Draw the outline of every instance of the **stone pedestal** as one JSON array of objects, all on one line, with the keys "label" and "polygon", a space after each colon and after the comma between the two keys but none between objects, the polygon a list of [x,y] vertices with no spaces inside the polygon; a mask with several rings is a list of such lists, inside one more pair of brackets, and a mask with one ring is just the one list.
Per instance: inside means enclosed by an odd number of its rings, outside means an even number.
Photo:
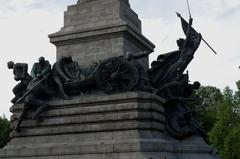
[{"label": "stone pedestal", "polygon": [[[165,119],[164,114],[164,109],[162,105],[163,99],[153,95],[145,93],[138,93],[130,92],[128,93],[109,95],[95,95],[78,97],[68,101],[50,101],[51,109],[43,113],[44,121],[39,123],[30,119],[30,114],[28,119],[23,122],[21,133],[12,132],[12,139],[4,149],[0,150],[0,158],[3,159],[216,159],[210,154],[214,151],[199,137],[194,137],[181,141],[177,141],[166,135],[164,123]],[[14,125],[19,115],[22,105],[15,105],[10,109],[13,113],[12,120],[12,125]]]},{"label": "stone pedestal", "polygon": [[[129,52],[138,52],[145,51],[149,53],[153,52],[155,46],[141,34],[141,22],[138,18],[137,14],[131,9],[128,0],[79,0],[77,5],[69,6],[64,15],[64,27],[59,32],[49,35],[51,43],[55,44],[57,48],[57,59],[61,56],[70,55],[72,56],[74,60],[78,61],[81,66],[85,67],[94,62],[108,58],[123,55]],[[143,64],[148,68],[148,58],[143,59]]]},{"label": "stone pedestal", "polygon": [[[0,159],[217,159],[212,154],[214,149],[210,147],[199,137],[193,137],[180,141],[171,138],[165,130],[165,114],[163,105],[164,100],[157,96],[148,93],[130,92],[112,95],[100,94],[92,94],[84,96],[75,97],[71,100],[54,100],[49,102],[51,108],[42,114],[44,119],[43,123],[31,120],[31,111],[22,124],[22,130],[20,133],[12,132],[11,136],[11,140],[0,152]],[[74,60],[78,61],[81,67],[86,67],[92,63],[108,58],[117,56],[124,55],[128,52],[138,52],[142,51],[153,52],[155,46],[141,34],[141,23],[136,13],[130,9],[129,0],[79,0],[77,5],[69,6],[64,17],[64,26],[59,32],[49,35],[51,42],[57,46],[57,59],[61,56],[71,55]],[[16,124],[23,105],[19,104],[11,107],[12,117],[12,127]],[[148,58],[144,58],[141,63],[148,69]]]}]

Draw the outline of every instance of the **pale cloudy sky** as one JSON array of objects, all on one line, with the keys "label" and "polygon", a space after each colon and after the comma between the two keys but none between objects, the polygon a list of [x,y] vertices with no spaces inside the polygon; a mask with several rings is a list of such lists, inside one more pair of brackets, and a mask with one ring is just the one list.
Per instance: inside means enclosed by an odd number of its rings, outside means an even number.
[{"label": "pale cloudy sky", "polygon": [[[63,13],[68,5],[75,4],[78,0],[0,0],[0,50],[1,54],[0,67],[1,80],[0,87],[0,97],[1,101],[0,110],[0,115],[4,114],[10,117],[9,109],[11,105],[10,100],[13,96],[11,90],[16,83],[13,78],[12,71],[7,69],[6,63],[10,60],[17,62],[24,62],[29,63],[30,70],[33,63],[39,56],[44,55],[52,64],[55,60],[55,46],[49,43],[48,34],[58,31],[63,25]],[[203,42],[196,54],[195,58],[189,66],[189,70],[191,81],[199,80],[204,85],[209,85],[216,86],[222,89],[227,86],[236,89],[235,85],[235,81],[240,80],[240,71],[238,67],[240,64],[240,45],[239,41],[240,33],[240,0],[189,0],[194,21],[193,25],[214,48],[220,54],[214,55]],[[153,42],[157,46],[154,53],[151,56],[151,60],[156,59],[158,54],[171,51],[177,48],[175,41],[180,37],[184,37],[181,28],[179,20],[175,14],[176,11],[180,12],[184,17],[188,17],[186,2],[185,0],[130,0],[131,7],[138,13],[143,25],[143,34]]]}]

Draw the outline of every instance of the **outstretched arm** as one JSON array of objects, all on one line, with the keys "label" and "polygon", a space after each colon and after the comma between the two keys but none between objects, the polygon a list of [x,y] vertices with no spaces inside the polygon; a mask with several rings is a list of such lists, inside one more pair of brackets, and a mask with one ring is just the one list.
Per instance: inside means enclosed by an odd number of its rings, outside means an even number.
[{"label": "outstretched arm", "polygon": [[137,53],[127,53],[127,59],[131,58],[129,59],[132,60],[130,59],[135,59],[135,60],[149,56],[150,53],[149,53],[145,51]]},{"label": "outstretched arm", "polygon": [[182,27],[184,32],[186,36],[185,42],[183,46],[184,47],[188,44],[190,37],[192,29],[193,18],[191,17],[189,17],[189,22],[187,23],[183,18],[180,13],[176,12],[177,15],[181,20]]}]

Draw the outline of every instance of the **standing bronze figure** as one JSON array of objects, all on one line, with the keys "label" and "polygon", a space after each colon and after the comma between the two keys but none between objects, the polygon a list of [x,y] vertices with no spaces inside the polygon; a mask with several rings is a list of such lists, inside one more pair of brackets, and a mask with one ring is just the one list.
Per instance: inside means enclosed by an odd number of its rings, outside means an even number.
[{"label": "standing bronze figure", "polygon": [[156,94],[166,99],[167,103],[165,104],[166,118],[166,127],[169,133],[174,137],[178,139],[182,139],[186,137],[190,136],[194,134],[204,135],[204,132],[200,125],[195,121],[194,116],[194,112],[190,110],[187,106],[188,101],[191,100],[190,97],[194,90],[198,89],[200,86],[200,82],[194,82],[194,84],[189,84],[189,78],[188,74],[183,74],[188,65],[192,60],[196,51],[201,43],[202,38],[201,34],[194,30],[191,25],[193,20],[190,16],[189,23],[184,20],[181,15],[177,13],[177,15],[181,20],[182,28],[187,38],[177,40],[177,45],[179,46],[179,50],[175,51],[165,54],[159,55],[157,61],[153,61],[151,65],[152,66],[149,72],[150,78],[153,85],[157,90]]}]

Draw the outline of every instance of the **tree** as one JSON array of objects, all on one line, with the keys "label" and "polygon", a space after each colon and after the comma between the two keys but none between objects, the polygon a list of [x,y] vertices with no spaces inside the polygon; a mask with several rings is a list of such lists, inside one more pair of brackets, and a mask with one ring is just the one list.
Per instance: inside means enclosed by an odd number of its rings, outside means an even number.
[{"label": "tree", "polygon": [[223,148],[222,157],[223,155],[224,159],[239,159],[240,157],[240,135],[239,137],[240,133],[240,125],[236,127],[233,127],[227,136],[224,141]]},{"label": "tree", "polygon": [[238,89],[235,93],[234,98],[234,110],[239,116],[240,114],[240,80],[236,82],[236,84]]},{"label": "tree", "polygon": [[218,149],[218,154],[225,159],[240,159],[240,127],[240,81],[236,82],[238,90],[235,92],[228,87],[227,87],[221,92],[219,88],[208,86],[202,86],[193,96],[193,98],[201,99],[190,103],[193,109],[197,111],[197,118],[206,131],[208,135],[207,141],[212,145]]},{"label": "tree", "polygon": [[10,122],[3,116],[4,117],[0,117],[0,148],[1,148],[6,145],[9,139],[10,127]]},{"label": "tree", "polygon": [[218,149],[220,155],[223,156],[224,152],[224,143],[225,139],[228,135],[231,130],[232,127],[231,122],[231,115],[232,115],[230,103],[227,103],[225,102],[220,105],[219,104],[219,109],[217,115],[217,121],[214,125],[212,129],[209,133],[209,140],[212,145]]},{"label": "tree", "polygon": [[219,151],[219,155],[225,159],[240,159],[240,149],[239,151],[240,143],[240,135],[239,137],[240,129],[240,124],[239,111],[235,111],[239,108],[238,99],[240,98],[239,94],[239,90],[234,94],[232,90],[228,87],[226,87],[223,92],[223,102],[219,105],[219,109],[217,111],[217,120],[212,129],[209,133],[209,140],[212,145],[216,147]]},{"label": "tree", "polygon": [[197,116],[196,116],[198,120],[205,130],[207,132],[209,132],[213,127],[217,119],[216,120],[216,116],[217,110],[220,104],[223,100],[223,96],[221,92],[218,88],[210,86],[202,86],[198,91],[197,90],[193,96],[193,98],[194,98],[200,99],[193,102],[190,104],[195,111]]}]

